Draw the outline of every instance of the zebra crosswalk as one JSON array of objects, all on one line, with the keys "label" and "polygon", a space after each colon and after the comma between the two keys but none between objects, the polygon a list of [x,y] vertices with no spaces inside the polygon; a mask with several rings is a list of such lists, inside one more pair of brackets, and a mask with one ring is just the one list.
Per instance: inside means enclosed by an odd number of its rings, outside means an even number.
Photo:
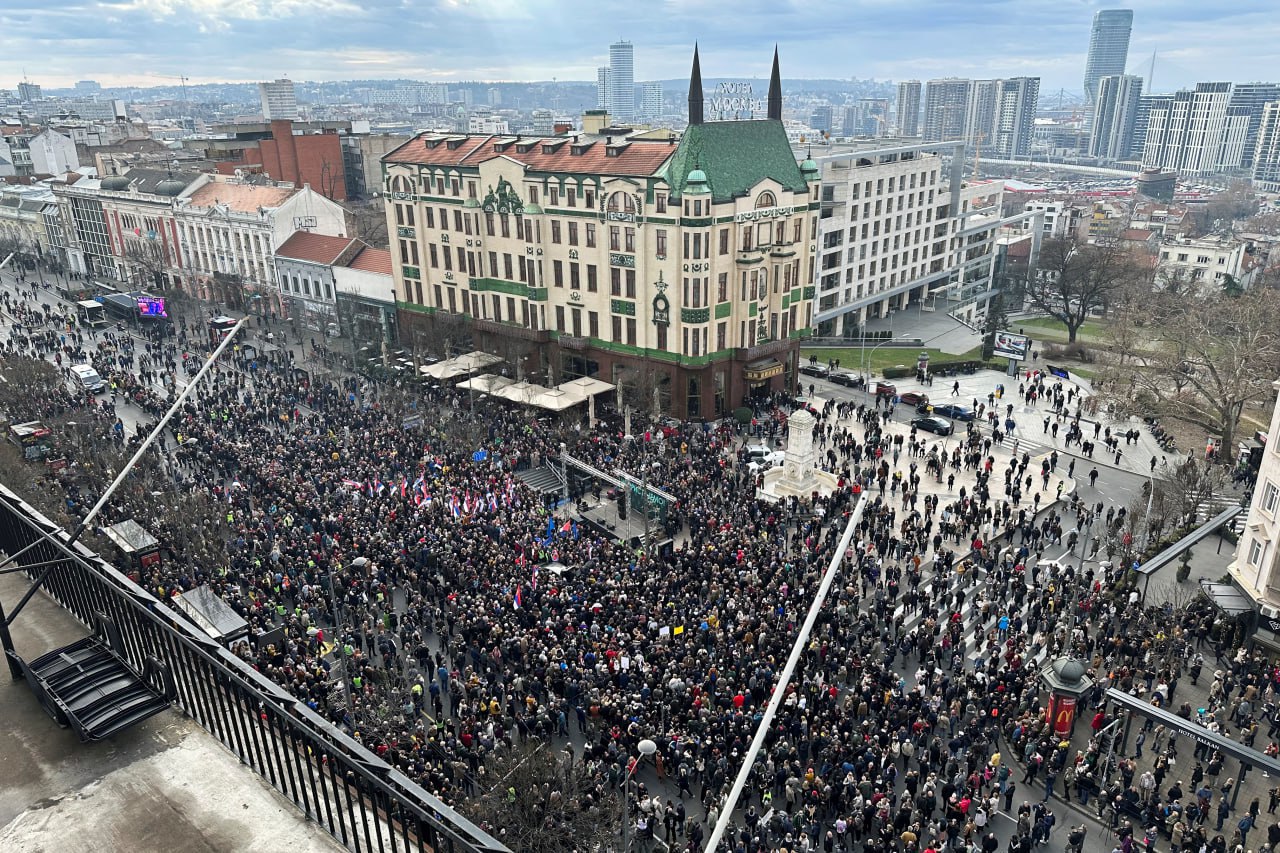
[{"label": "zebra crosswalk", "polygon": [[[1242,506],[1242,500],[1247,500],[1248,496],[1229,491],[1224,493],[1215,494],[1196,503],[1196,522],[1200,523],[1210,520],[1227,509]],[[1248,512],[1242,512],[1237,515],[1225,526],[1238,536],[1243,532]]]}]

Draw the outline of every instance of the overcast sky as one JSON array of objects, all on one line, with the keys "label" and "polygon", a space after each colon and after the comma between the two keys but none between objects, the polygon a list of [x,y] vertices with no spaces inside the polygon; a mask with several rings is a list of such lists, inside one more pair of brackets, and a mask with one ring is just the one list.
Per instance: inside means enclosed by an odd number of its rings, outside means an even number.
[{"label": "overcast sky", "polygon": [[[596,67],[607,63],[609,43],[623,37],[635,43],[636,81],[686,76],[693,42],[700,41],[704,76],[767,76],[773,43],[780,43],[783,77],[880,78],[1042,76],[1042,99],[1062,88],[1079,93],[1093,11],[1120,5],[1074,0],[32,0],[30,0],[0,1],[0,87],[12,88],[23,76],[52,88],[91,78],[107,85],[164,85],[166,75],[185,75],[195,82],[256,81],[286,75],[298,81],[401,77],[428,80],[594,80]],[[1137,0],[1123,5],[1136,11],[1128,70],[1146,76],[1152,50],[1157,49],[1156,89],[1163,91],[1200,80],[1242,81],[1280,78],[1280,17],[1274,0]]]}]

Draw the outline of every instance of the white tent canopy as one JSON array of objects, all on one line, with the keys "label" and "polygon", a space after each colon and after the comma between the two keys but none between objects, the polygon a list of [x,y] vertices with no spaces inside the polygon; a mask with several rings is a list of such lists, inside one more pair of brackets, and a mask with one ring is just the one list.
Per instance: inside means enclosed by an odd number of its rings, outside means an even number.
[{"label": "white tent canopy", "polygon": [[463,355],[454,357],[438,363],[420,367],[420,373],[431,378],[446,379],[461,375],[468,374],[503,361],[502,357],[480,351],[475,351]]},{"label": "white tent canopy", "polygon": [[615,390],[616,385],[591,377],[581,377],[562,383],[557,387],[562,390],[580,393],[581,399],[601,393]]},{"label": "white tent canopy", "polygon": [[458,383],[456,387],[463,390],[472,390],[480,393],[493,395],[506,386],[512,385],[515,381],[507,377],[495,374],[483,374]]}]

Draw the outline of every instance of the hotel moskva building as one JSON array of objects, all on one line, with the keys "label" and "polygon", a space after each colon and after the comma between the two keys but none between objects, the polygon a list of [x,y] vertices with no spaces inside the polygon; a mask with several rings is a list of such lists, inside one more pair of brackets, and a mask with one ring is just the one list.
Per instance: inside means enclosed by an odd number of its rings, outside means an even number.
[{"label": "hotel moskva building", "polygon": [[[583,133],[541,138],[423,133],[383,157],[383,180],[403,343],[443,352],[449,339],[505,357],[517,375],[553,385],[585,374],[630,389],[633,404],[681,418],[710,419],[730,414],[748,396],[795,386],[799,344],[811,326],[820,176],[813,161],[796,162],[782,122],[781,91],[776,52],[765,119],[707,121],[696,49],[689,91],[689,126],[679,138],[664,131],[663,139],[610,125],[603,111],[586,114]],[[714,98],[712,107],[747,109],[748,97]]]}]

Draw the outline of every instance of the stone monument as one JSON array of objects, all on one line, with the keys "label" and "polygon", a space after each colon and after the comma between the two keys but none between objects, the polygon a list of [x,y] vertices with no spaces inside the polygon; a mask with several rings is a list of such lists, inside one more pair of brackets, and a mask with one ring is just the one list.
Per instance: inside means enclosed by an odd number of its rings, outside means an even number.
[{"label": "stone monument", "polygon": [[814,444],[813,435],[816,418],[806,409],[798,409],[788,417],[788,446],[784,453],[783,466],[765,472],[762,493],[764,497],[776,499],[792,496],[808,498],[815,493],[830,495],[837,487],[837,479],[833,474],[818,469],[818,451]]}]

